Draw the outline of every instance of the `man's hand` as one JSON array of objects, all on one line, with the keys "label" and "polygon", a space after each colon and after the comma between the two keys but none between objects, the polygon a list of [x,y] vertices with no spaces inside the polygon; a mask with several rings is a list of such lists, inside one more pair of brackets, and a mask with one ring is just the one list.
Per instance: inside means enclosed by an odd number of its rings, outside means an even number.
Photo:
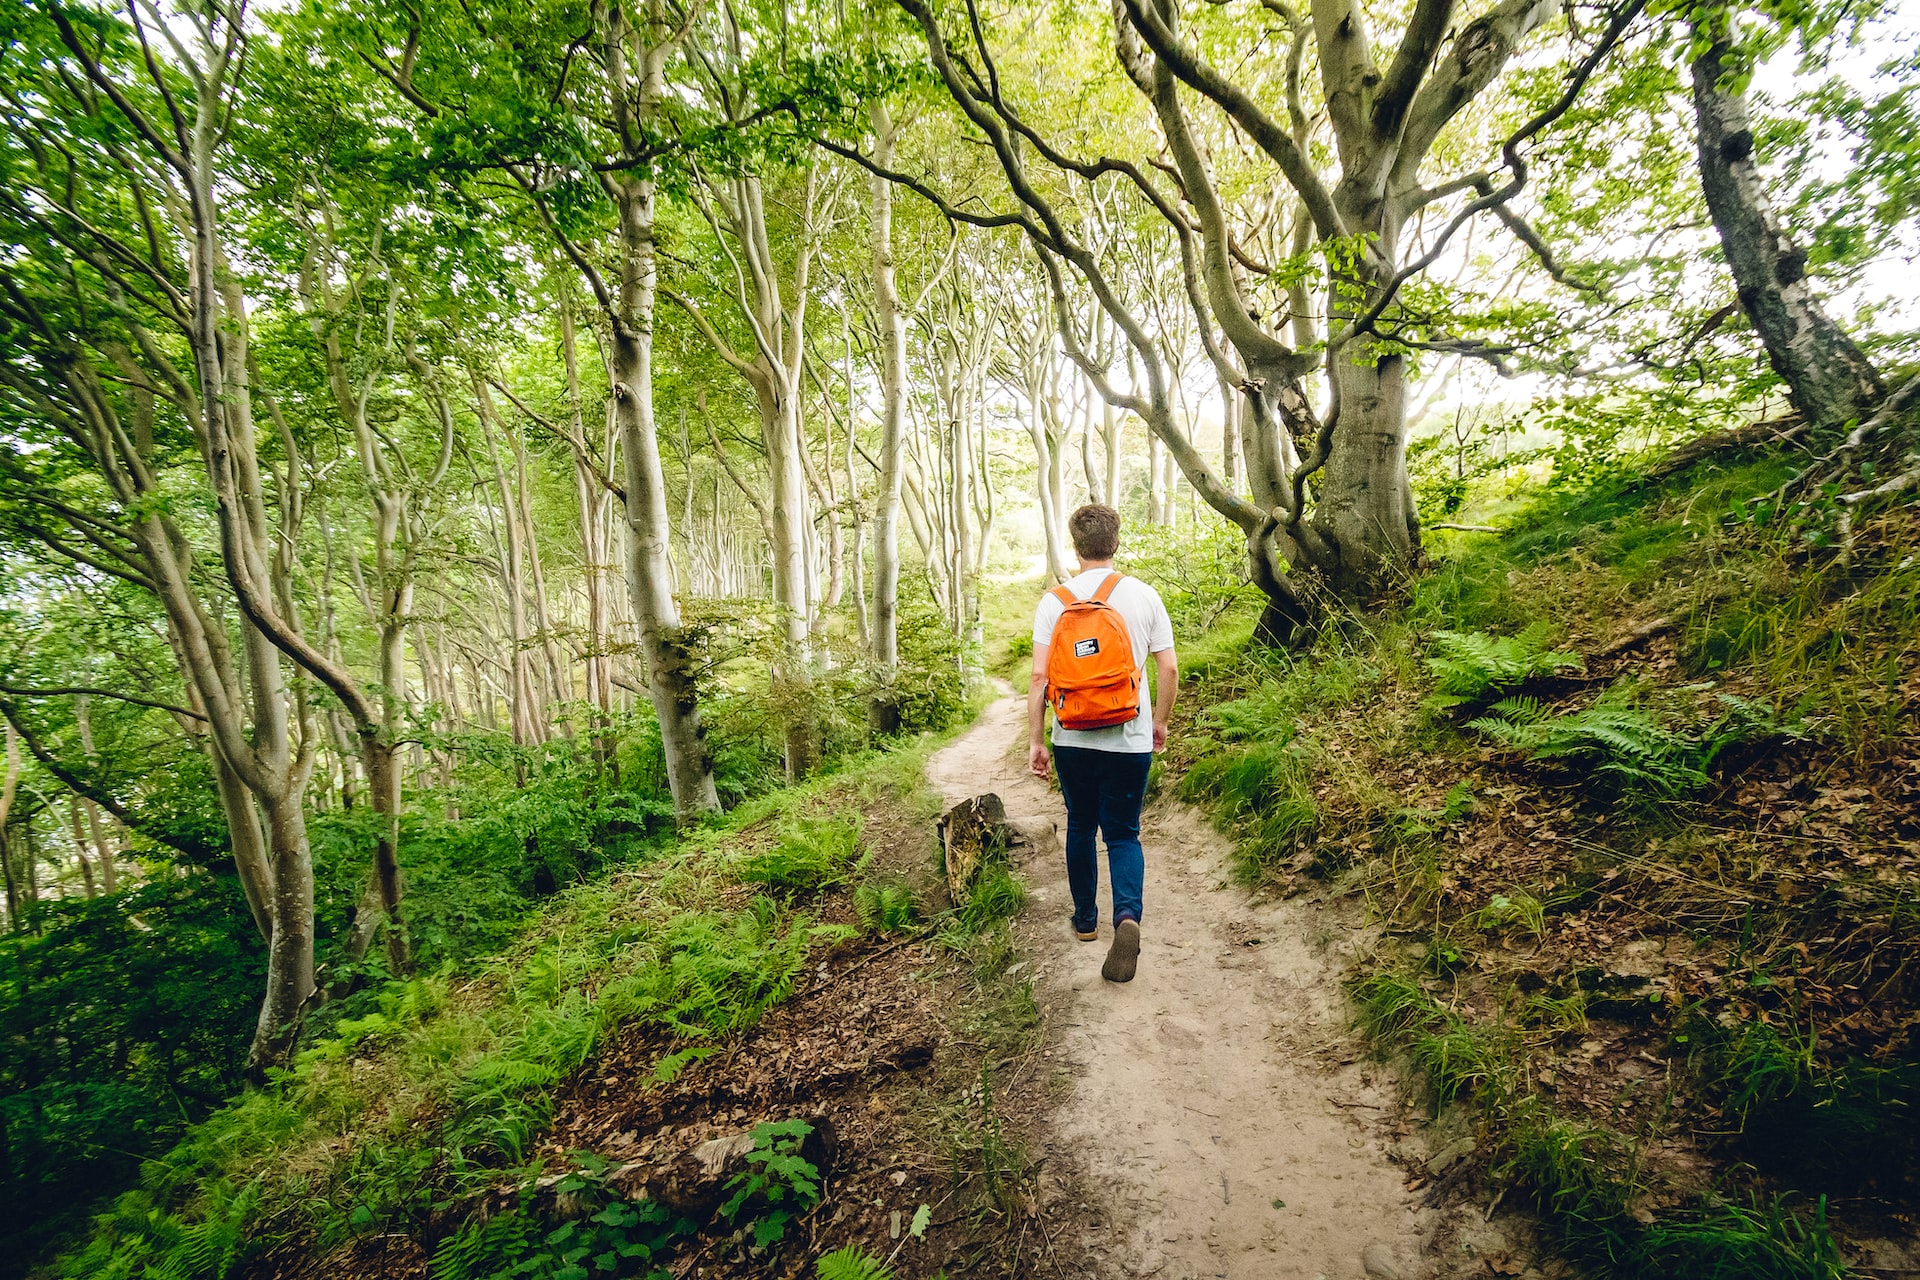
[{"label": "man's hand", "polygon": [[1045,741],[1046,673],[1047,655],[1037,646],[1033,661],[1028,698],[1029,770],[1036,777],[1043,780],[1048,777],[1050,763]]},{"label": "man's hand", "polygon": [[1167,739],[1171,713],[1178,695],[1178,668],[1174,650],[1170,648],[1152,654],[1156,667],[1156,696],[1153,711],[1152,743],[1155,753],[1163,749]]},{"label": "man's hand", "polygon": [[1050,766],[1049,754],[1044,743],[1034,743],[1030,745],[1029,758],[1029,770],[1036,777],[1044,780],[1048,777]]}]

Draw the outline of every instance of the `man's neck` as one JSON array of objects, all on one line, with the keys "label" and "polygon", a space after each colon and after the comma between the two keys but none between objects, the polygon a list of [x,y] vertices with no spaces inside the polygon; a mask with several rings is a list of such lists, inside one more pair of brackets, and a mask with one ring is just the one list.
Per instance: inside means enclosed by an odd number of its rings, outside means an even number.
[{"label": "man's neck", "polygon": [[1079,573],[1083,574],[1095,570],[1101,569],[1112,570],[1113,566],[1112,558],[1101,560],[1088,560],[1081,557],[1078,561],[1079,567]]}]

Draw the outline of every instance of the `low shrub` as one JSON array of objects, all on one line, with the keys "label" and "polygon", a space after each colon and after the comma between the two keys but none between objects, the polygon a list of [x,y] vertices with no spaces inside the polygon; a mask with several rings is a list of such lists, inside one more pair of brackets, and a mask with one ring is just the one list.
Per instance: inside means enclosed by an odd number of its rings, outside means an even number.
[{"label": "low shrub", "polygon": [[904,884],[887,881],[866,881],[855,887],[853,898],[855,912],[863,929],[873,933],[891,933],[906,930],[917,921],[918,907],[912,890]]},{"label": "low shrub", "polygon": [[860,861],[860,820],[854,813],[802,818],[784,826],[774,847],[751,855],[742,861],[737,872],[743,882],[792,891],[814,892],[842,885],[857,871]]}]

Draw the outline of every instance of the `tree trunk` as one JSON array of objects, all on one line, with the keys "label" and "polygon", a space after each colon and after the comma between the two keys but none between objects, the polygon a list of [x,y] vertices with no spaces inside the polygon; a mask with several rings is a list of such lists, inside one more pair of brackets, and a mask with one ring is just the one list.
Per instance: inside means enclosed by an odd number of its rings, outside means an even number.
[{"label": "tree trunk", "polygon": [[[570,665],[561,657],[551,613],[536,523],[533,516],[526,448],[520,433],[510,431],[505,434],[514,460],[514,501],[523,529],[527,565],[529,569],[535,622],[545,663],[549,716],[560,714],[560,705],[571,701],[574,695]],[[571,727],[571,718],[560,721],[563,727]]]},{"label": "tree trunk", "polygon": [[507,612],[512,680],[512,721],[514,742],[522,746],[537,745],[545,740],[545,719],[541,711],[526,611],[525,551],[519,506],[500,457],[496,435],[501,429],[489,390],[476,373],[473,388],[495,482],[504,534],[500,547],[503,588]]},{"label": "tree trunk", "polygon": [[654,240],[654,189],[652,181],[628,176],[618,185],[622,252],[621,292],[612,343],[613,409],[624,465],[628,594],[645,662],[648,688],[661,734],[663,756],[678,822],[685,827],[720,807],[697,698],[695,657],[683,632],[670,584],[669,550],[671,537],[666,490],[653,414],[652,350],[657,292],[657,265]]},{"label": "tree trunk", "polygon": [[[595,286],[610,332],[610,452],[617,447],[625,491],[624,547],[627,601],[645,665],[645,679],[661,737],[662,753],[678,824],[688,826],[720,807],[697,697],[695,654],[682,629],[671,583],[671,529],[655,424],[652,364],[658,290],[654,179],[637,169],[613,177],[609,190],[617,211],[620,257],[617,296],[612,296],[590,267],[575,259]],[[602,46],[622,133],[638,135],[654,117],[666,92],[665,66],[691,23],[675,32],[660,6],[630,7],[599,6]]]},{"label": "tree trunk", "polygon": [[15,932],[19,927],[21,905],[17,883],[13,872],[8,827],[21,769],[18,735],[9,721],[5,729],[4,767],[0,777],[0,872],[4,877],[9,928]]},{"label": "tree trunk", "polygon": [[288,1060],[306,1007],[315,990],[313,949],[314,885],[304,814],[297,794],[268,806],[266,827],[275,872],[270,911],[276,924],[269,939],[266,990],[248,1060],[249,1070],[257,1075]]},{"label": "tree trunk", "polygon": [[77,796],[70,796],[68,805],[70,827],[78,865],[82,875],[85,896],[90,900],[97,896],[96,880],[92,861],[87,857],[88,839],[82,809],[82,800]]},{"label": "tree trunk", "polygon": [[788,701],[785,759],[788,778],[797,780],[813,772],[819,757],[812,699],[811,601],[807,562],[811,534],[797,405],[783,386],[765,388],[759,399],[770,476],[774,599],[780,611],[786,649],[780,676]]},{"label": "tree trunk", "polygon": [[874,651],[864,575],[865,556],[863,536],[864,514],[855,462],[859,408],[854,371],[854,349],[847,310],[843,300],[841,307],[843,338],[843,375],[846,387],[845,446],[843,456],[847,488],[847,502],[849,521],[850,564],[857,634],[861,649],[870,660]]},{"label": "tree trunk", "polygon": [[1102,483],[1100,502],[1117,510],[1119,505],[1124,419],[1111,404],[1102,400],[1102,433],[1105,467]]},{"label": "tree trunk", "polygon": [[1059,461],[1043,419],[1039,398],[1042,392],[1029,384],[1029,432],[1036,453],[1036,487],[1044,533],[1046,569],[1049,582],[1063,582],[1069,574],[1062,534],[1063,518],[1056,504]]},{"label": "tree trunk", "polygon": [[361,735],[361,754],[367,765],[372,806],[380,818],[373,859],[372,880],[377,887],[380,907],[385,916],[385,943],[390,968],[393,975],[409,975],[413,967],[408,934],[401,915],[403,888],[398,858],[401,806],[401,773],[395,753],[394,738],[383,733],[366,732]]},{"label": "tree trunk", "polygon": [[1222,480],[1229,490],[1239,493],[1237,464],[1240,440],[1240,430],[1238,420],[1240,409],[1240,398],[1224,376],[1219,380],[1222,403],[1222,432],[1221,441],[1222,463]]},{"label": "tree trunk", "polygon": [[1414,563],[1418,552],[1417,515],[1412,508],[1406,470],[1405,356],[1379,353],[1371,342],[1361,339],[1362,349],[1344,351],[1332,362],[1339,416],[1327,465],[1321,473],[1311,524],[1337,549],[1334,563],[1319,565],[1336,593],[1353,598],[1369,598],[1397,584],[1401,572]]},{"label": "tree trunk", "polygon": [[1699,163],[1706,200],[1737,288],[1740,304],[1760,336],[1772,366],[1785,384],[1791,402],[1815,428],[1830,428],[1865,418],[1885,393],[1881,379],[1867,357],[1824,310],[1806,274],[1806,253],[1796,246],[1774,212],[1753,154],[1755,143],[1742,92],[1728,83],[1729,42],[1724,38],[1724,15],[1710,21],[1694,20],[1694,37],[1708,46],[1691,67]]},{"label": "tree trunk", "polygon": [[1158,436],[1149,435],[1147,465],[1147,522],[1152,525],[1164,525],[1168,523],[1167,513],[1170,507],[1170,497],[1164,489],[1164,460],[1166,455]]},{"label": "tree trunk", "polygon": [[[116,853],[107,835],[99,806],[90,796],[83,800],[90,835],[97,853],[101,874],[102,891],[110,896],[117,890]],[[94,753],[87,694],[75,696],[75,716],[82,750],[91,761]]]},{"label": "tree trunk", "polygon": [[20,928],[21,904],[19,891],[14,872],[10,838],[5,824],[0,822],[0,878],[4,878],[8,932],[18,932]]},{"label": "tree trunk", "polygon": [[[611,672],[611,636],[606,595],[607,550],[604,523],[609,496],[598,480],[593,459],[586,451],[576,451],[574,473],[579,516],[587,611],[586,679],[588,699],[595,709],[595,755],[602,769],[617,767],[617,746],[611,731],[613,700]],[[572,299],[564,276],[560,276],[560,324],[570,419],[575,440],[586,440]],[[691,516],[685,522],[690,539]]]}]

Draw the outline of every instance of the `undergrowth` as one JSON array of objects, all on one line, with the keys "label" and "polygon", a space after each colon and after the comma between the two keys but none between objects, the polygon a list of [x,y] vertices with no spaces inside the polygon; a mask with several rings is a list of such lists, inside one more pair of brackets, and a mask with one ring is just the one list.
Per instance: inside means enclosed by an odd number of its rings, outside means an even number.
[{"label": "undergrowth", "polygon": [[[532,1184],[531,1144],[552,1116],[555,1092],[621,1024],[650,1020],[680,1043],[661,1063],[662,1079],[786,998],[811,957],[855,934],[849,926],[821,924],[783,898],[843,883],[859,872],[858,822],[849,812],[825,806],[835,790],[911,794],[926,758],[923,745],[872,758],[846,773],[743,805],[719,825],[695,832],[653,860],[559,893],[529,924],[520,940],[468,981],[428,975],[386,988],[373,1011],[339,1022],[286,1069],[191,1130],[170,1152],[143,1165],[140,1185],[99,1218],[90,1240],[62,1261],[59,1274],[90,1280],[159,1276],[199,1280],[227,1276],[239,1260],[292,1238],[322,1252],[356,1234],[418,1226],[436,1203],[455,1201],[507,1176]],[[601,1218],[560,1240],[558,1225],[515,1211],[471,1228],[459,1248],[493,1260],[443,1264],[440,1275],[568,1274],[566,1255],[590,1246],[589,1262],[609,1252],[578,1233],[617,1232],[633,1250],[657,1250],[675,1229],[647,1207],[608,1203]],[[776,828],[775,839],[752,855],[732,851],[763,823]],[[613,1249],[611,1274],[636,1274],[627,1263],[650,1255]],[[881,919],[904,923],[897,896]],[[765,891],[741,895],[743,881]]]},{"label": "undergrowth", "polygon": [[[1396,608],[1332,615],[1307,650],[1274,653],[1235,639],[1202,641],[1194,709],[1174,736],[1180,796],[1205,806],[1236,837],[1241,878],[1274,893],[1318,883],[1362,898],[1386,937],[1355,974],[1351,999],[1362,1031],[1381,1052],[1400,1058],[1435,1109],[1463,1108],[1483,1138],[1474,1176],[1537,1208],[1564,1252],[1590,1274],[1623,1277],[1836,1277],[1846,1272],[1833,1205],[1898,1207],[1920,1168],[1920,1058],[1909,1034],[1920,956],[1902,940],[1915,923],[1910,873],[1874,782],[1911,757],[1920,642],[1920,523],[1898,513],[1860,541],[1850,562],[1813,558],[1765,520],[1786,466],[1764,456],[1728,467],[1711,461],[1651,488],[1623,476],[1503,501],[1508,534],[1457,538]],[[1580,1062],[1615,1053],[1664,1070],[1638,1092],[1569,1085]],[[1710,1155],[1705,1175],[1667,1160],[1660,1141],[1678,1135]],[[1616,973],[1625,944],[1652,946],[1652,979]]]}]

